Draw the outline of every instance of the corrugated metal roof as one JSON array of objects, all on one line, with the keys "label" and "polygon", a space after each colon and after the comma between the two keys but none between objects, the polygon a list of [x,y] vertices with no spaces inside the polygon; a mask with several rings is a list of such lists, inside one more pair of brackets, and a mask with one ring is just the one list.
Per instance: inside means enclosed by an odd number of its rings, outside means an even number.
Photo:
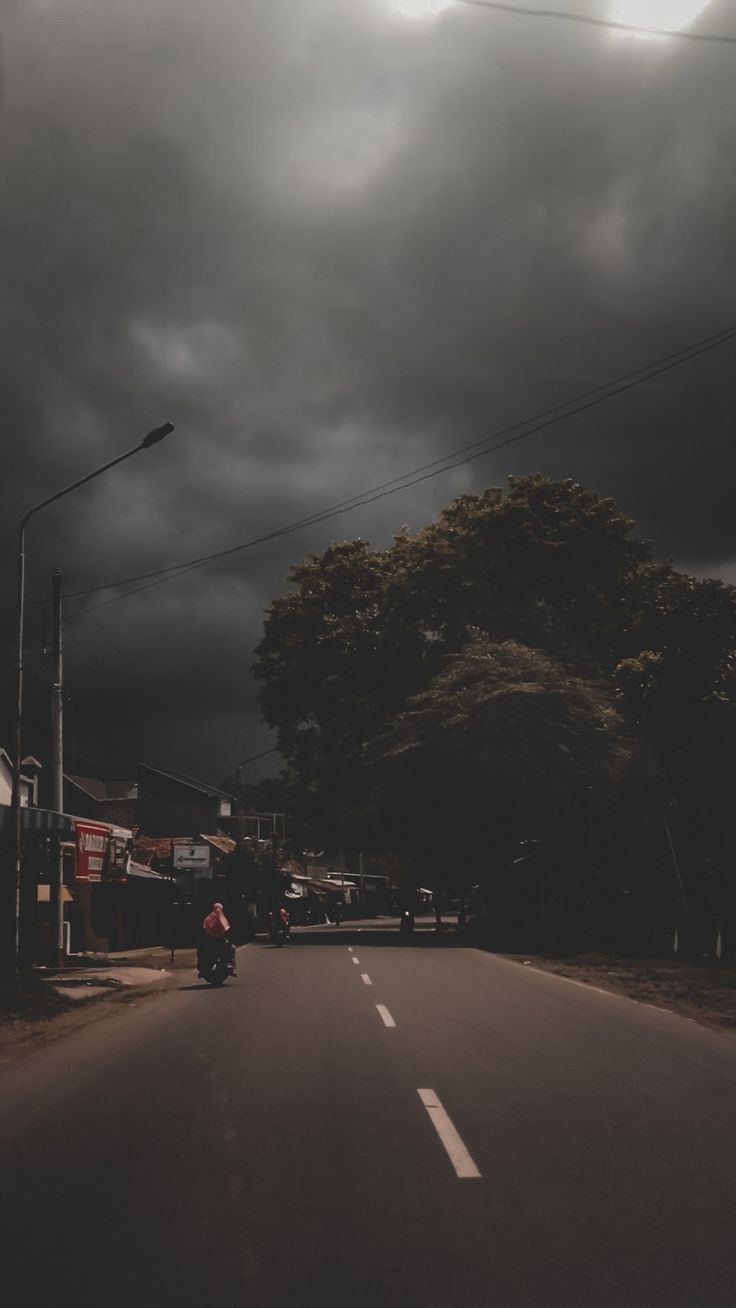
[{"label": "corrugated metal roof", "polygon": [[154,856],[160,859],[167,859],[171,857],[172,841],[170,837],[162,838],[135,836],[133,844],[136,860],[144,864],[149,864]]},{"label": "corrugated metal roof", "polygon": [[340,892],[343,888],[357,889],[357,883],[345,877],[344,884],[342,880],[333,880],[291,872],[287,873],[292,881],[319,889],[328,890],[334,892]]},{"label": "corrugated metal roof", "polygon": [[[61,832],[68,833],[74,833],[74,822],[72,817],[66,814],[58,814],[44,809],[22,807],[21,812],[21,825],[23,830],[30,830],[41,833]],[[0,828],[10,828],[13,810],[7,805],[0,805]]]},{"label": "corrugated metal roof", "polygon": [[68,774],[64,774],[64,779],[83,791],[97,801],[135,798],[137,793],[137,783],[132,780],[106,781]]},{"label": "corrugated metal roof", "polygon": [[235,840],[219,833],[216,835],[210,835],[201,833],[199,838],[226,854],[232,853],[236,846]]},{"label": "corrugated metal roof", "polygon": [[127,865],[125,874],[129,877],[152,879],[163,881],[170,881],[172,878],[163,876],[149,867],[134,861],[130,860]]}]

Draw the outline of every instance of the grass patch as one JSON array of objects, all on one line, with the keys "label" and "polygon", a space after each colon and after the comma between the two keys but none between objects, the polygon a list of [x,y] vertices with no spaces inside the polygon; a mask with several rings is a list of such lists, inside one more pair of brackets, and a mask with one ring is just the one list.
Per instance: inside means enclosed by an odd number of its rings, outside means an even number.
[{"label": "grass patch", "polygon": [[642,1002],[658,1004],[714,1025],[736,1026],[736,968],[720,966],[709,960],[701,964],[670,959],[652,959],[632,958],[593,953],[547,957],[533,955],[519,956],[533,961],[537,966],[561,976],[575,979],[611,990]]},{"label": "grass patch", "polygon": [[736,969],[707,962],[700,964],[679,961],[675,959],[654,959],[649,961],[594,954],[586,954],[569,957],[561,961],[573,967],[585,967],[616,975],[626,976],[630,979],[639,982],[657,981],[661,984],[702,991],[719,990],[736,990]]}]

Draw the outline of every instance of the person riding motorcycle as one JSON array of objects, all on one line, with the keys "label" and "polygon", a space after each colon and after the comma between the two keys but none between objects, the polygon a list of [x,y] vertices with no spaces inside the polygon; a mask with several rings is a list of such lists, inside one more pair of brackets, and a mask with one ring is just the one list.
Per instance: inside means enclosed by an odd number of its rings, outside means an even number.
[{"label": "person riding motorcycle", "polygon": [[280,938],[282,942],[286,940],[290,933],[290,924],[288,912],[284,906],[280,905],[279,907],[272,910],[270,914],[269,925],[269,930],[272,940],[275,941]]},{"label": "person riding motorcycle", "polygon": [[227,963],[232,975],[236,976],[236,950],[228,936],[230,924],[224,912],[222,903],[216,901],[202,923],[202,935],[198,948],[197,966],[199,976],[203,976],[204,967],[211,966],[214,956],[221,954]]},{"label": "person riding motorcycle", "polygon": [[399,925],[399,934],[401,938],[409,938],[413,935],[415,924],[414,914],[409,908],[405,908],[402,913]]}]

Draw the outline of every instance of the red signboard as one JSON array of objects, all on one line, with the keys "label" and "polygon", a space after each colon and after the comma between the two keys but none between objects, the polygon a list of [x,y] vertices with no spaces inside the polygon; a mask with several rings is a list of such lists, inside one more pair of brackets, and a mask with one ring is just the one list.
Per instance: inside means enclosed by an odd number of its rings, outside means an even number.
[{"label": "red signboard", "polygon": [[107,827],[91,823],[75,821],[76,841],[75,876],[76,881],[100,882],[107,866],[110,837],[110,831]]}]

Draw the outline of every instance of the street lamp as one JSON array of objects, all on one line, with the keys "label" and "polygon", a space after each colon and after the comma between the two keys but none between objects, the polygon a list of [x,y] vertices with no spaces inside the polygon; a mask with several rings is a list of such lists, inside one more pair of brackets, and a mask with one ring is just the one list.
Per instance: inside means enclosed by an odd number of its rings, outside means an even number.
[{"label": "street lamp", "polygon": [[20,961],[21,858],[22,841],[21,828],[20,778],[22,746],[23,668],[24,593],[25,585],[25,528],[31,517],[44,508],[141,451],[149,449],[175,430],[173,424],[167,422],[151,431],[134,447],[36,505],[25,514],[19,525],[17,567],[17,655],[16,678],[15,751],[13,774],[12,799],[12,864],[14,879],[13,935],[12,946],[13,965],[16,970]]},{"label": "street lamp", "polygon": [[241,769],[250,763],[265,757],[273,753],[278,752],[278,747],[272,747],[246,759],[236,764],[235,772],[236,790],[242,786],[240,776]]},{"label": "street lamp", "polygon": [[[244,830],[243,813],[243,794],[244,784],[241,777],[241,769],[250,763],[258,760],[278,751],[278,747],[272,747],[236,764],[235,771],[235,787],[239,810],[238,819],[238,829],[242,835]],[[260,818],[257,816],[257,839],[260,840]]]}]

